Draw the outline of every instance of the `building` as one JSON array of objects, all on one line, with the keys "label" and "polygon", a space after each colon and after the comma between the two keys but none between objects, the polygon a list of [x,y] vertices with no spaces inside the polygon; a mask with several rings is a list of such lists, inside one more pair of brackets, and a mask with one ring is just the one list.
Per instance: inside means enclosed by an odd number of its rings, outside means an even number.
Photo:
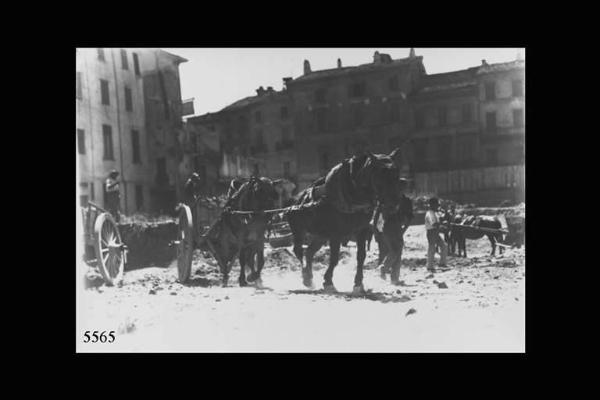
[{"label": "building", "polygon": [[344,67],[338,58],[337,68],[312,72],[308,59],[304,61],[304,74],[298,78],[288,81],[287,86],[293,100],[294,125],[296,134],[296,148],[298,156],[298,181],[300,189],[304,188],[340,161],[356,152],[367,150],[375,152],[388,152],[408,141],[410,132],[409,119],[411,109],[407,97],[414,91],[425,72],[421,57],[415,56],[413,51],[407,58],[393,60],[388,54],[374,53],[373,62],[357,66]]},{"label": "building", "polygon": [[119,170],[121,177],[121,210],[125,213],[149,210],[149,192],[151,183],[146,172],[148,159],[147,135],[145,123],[144,88],[139,53],[124,49],[106,49],[86,48],[76,50],[76,116],[77,148],[80,170],[79,178],[81,203],[86,204],[88,200],[104,205],[104,192],[103,183],[111,169]]},{"label": "building", "polygon": [[[91,200],[104,206],[104,181],[111,169],[120,171],[121,187],[121,209],[123,213],[160,211],[164,196],[160,194],[175,187],[175,178],[164,179],[164,175],[172,176],[176,167],[171,160],[177,154],[168,151],[172,146],[177,128],[181,123],[180,111],[176,108],[180,102],[179,77],[176,65],[185,60],[160,50],[145,49],[76,48],[76,137],[79,171],[80,201],[82,205]],[[168,98],[170,109],[158,108],[157,103],[164,107],[163,96]],[[165,83],[163,90],[158,77],[162,75]],[[170,113],[171,120],[164,116],[161,112]]]},{"label": "building", "polygon": [[148,138],[149,162],[146,168],[151,184],[150,188],[152,201],[152,209],[159,212],[170,213],[174,209],[178,199],[182,198],[182,189],[185,179],[182,163],[183,159],[182,142],[185,136],[182,118],[182,104],[179,69],[179,65],[187,60],[181,57],[159,49],[142,51],[142,68],[146,117],[146,126]]},{"label": "building", "polygon": [[496,205],[503,200],[519,202],[524,200],[524,61],[518,61],[488,65],[485,61],[479,66],[460,71],[422,76],[419,87],[409,99],[413,108],[411,140],[411,167],[418,192],[430,195],[434,194],[461,202],[474,202],[483,205]]},{"label": "building", "polygon": [[297,154],[294,147],[294,133],[290,97],[287,90],[277,91],[270,87],[259,87],[255,95],[239,100],[217,112],[186,119],[190,136],[188,148],[200,145],[220,154],[220,159],[216,164],[214,159],[208,159],[198,154],[194,170],[203,176],[207,176],[208,190],[221,192],[231,179],[237,177],[247,177],[253,174],[267,176],[274,179],[281,178],[295,180],[296,176]]}]

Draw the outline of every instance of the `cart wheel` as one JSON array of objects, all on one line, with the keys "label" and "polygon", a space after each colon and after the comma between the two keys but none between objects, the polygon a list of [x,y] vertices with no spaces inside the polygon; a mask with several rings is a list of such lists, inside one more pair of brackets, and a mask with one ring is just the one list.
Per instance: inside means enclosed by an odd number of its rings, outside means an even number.
[{"label": "cart wheel", "polygon": [[186,205],[182,204],[179,210],[179,221],[177,242],[177,255],[178,277],[180,283],[185,283],[188,279],[191,272],[191,268],[193,248],[193,221],[190,208]]},{"label": "cart wheel", "polygon": [[123,277],[125,263],[123,245],[118,228],[112,216],[107,213],[102,213],[96,218],[94,229],[94,244],[96,255],[97,265],[107,285],[111,286],[120,282]]}]

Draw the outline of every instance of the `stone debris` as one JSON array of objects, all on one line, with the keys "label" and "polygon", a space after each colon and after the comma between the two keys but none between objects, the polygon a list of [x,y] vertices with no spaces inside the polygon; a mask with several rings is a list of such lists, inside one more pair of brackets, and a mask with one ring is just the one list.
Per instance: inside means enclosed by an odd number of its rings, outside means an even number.
[{"label": "stone debris", "polygon": [[405,315],[406,316],[413,314],[417,312],[414,308],[410,308]]},{"label": "stone debris", "polygon": [[445,282],[442,282],[438,283],[438,288],[443,289],[447,289],[448,287],[446,283]]}]

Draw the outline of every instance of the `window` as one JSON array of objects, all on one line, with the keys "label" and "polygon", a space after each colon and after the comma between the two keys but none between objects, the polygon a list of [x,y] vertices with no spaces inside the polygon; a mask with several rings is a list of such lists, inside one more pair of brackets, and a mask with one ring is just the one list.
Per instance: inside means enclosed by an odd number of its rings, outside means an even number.
[{"label": "window", "polygon": [[90,182],[90,196],[92,201],[96,200],[95,199],[95,195],[94,184],[93,182]]},{"label": "window", "polygon": [[136,76],[140,76],[141,74],[140,72],[139,61],[137,53],[132,53],[133,57],[134,68],[135,74]]},{"label": "window", "polygon": [[100,79],[101,91],[101,103],[104,105],[110,105],[109,96],[109,90],[108,81]]},{"label": "window", "polygon": [[288,108],[286,106],[282,106],[280,110],[280,115],[281,119],[288,119]]},{"label": "window", "polygon": [[389,103],[390,111],[390,121],[393,122],[399,122],[400,118],[400,109],[401,107],[399,99],[391,99]]},{"label": "window", "polygon": [[398,91],[399,89],[399,81],[397,76],[395,76],[389,79],[389,89],[392,91]]},{"label": "window", "polygon": [[319,103],[324,103],[326,100],[326,89],[324,88],[319,88],[315,93],[315,101]]},{"label": "window", "polygon": [[132,111],[132,92],[130,88],[129,87],[125,87],[125,105],[126,111]]},{"label": "window", "polygon": [[424,117],[424,111],[422,110],[418,110],[416,111],[415,112],[415,126],[417,130],[423,129],[425,124],[424,123],[425,118]]},{"label": "window", "polygon": [[472,108],[470,103],[464,103],[462,107],[462,120],[464,123],[471,122],[472,116]]},{"label": "window", "polygon": [[291,141],[291,138],[290,131],[289,127],[285,126],[286,127],[282,127],[282,131],[281,135],[282,139],[282,142],[287,142]]},{"label": "window", "polygon": [[443,137],[438,139],[438,159],[441,166],[447,166],[450,164],[452,157],[452,137]]},{"label": "window", "polygon": [[485,99],[489,101],[490,100],[494,100],[496,99],[495,90],[495,82],[491,81],[493,82],[489,82],[485,83]]},{"label": "window", "polygon": [[88,196],[86,195],[80,195],[80,206],[83,207],[87,207],[88,203]]},{"label": "window", "polygon": [[362,126],[364,120],[362,104],[354,104],[352,108],[353,110],[353,123],[354,127],[358,127]]},{"label": "window", "polygon": [[262,115],[261,111],[256,111],[255,114],[255,120],[257,123],[261,123],[262,121]]},{"label": "window", "polygon": [[438,109],[438,125],[441,126],[445,126],[447,122],[447,111],[446,106],[440,106]]},{"label": "window", "polygon": [[364,96],[366,91],[365,88],[365,83],[363,82],[358,82],[360,83],[355,83],[349,86],[349,96],[352,97],[360,97]]},{"label": "window", "polygon": [[121,57],[122,69],[127,70],[128,70],[128,61],[127,54],[126,50],[122,49],[120,51]]},{"label": "window", "polygon": [[523,85],[522,80],[518,79],[520,80],[512,80],[512,93],[514,97],[522,97],[523,95]]},{"label": "window", "polygon": [[261,147],[264,145],[263,134],[262,130],[256,130],[255,137],[256,135],[256,141],[257,147]]},{"label": "window", "polygon": [[291,162],[287,161],[283,163],[283,173],[284,177],[289,177],[290,175],[290,163]]},{"label": "window", "polygon": [[103,48],[99,48],[97,49],[98,59],[101,61],[105,62],[105,55],[104,50]]},{"label": "window", "polygon": [[498,153],[497,149],[488,149],[486,153],[487,155],[487,160],[488,164],[495,165],[499,164],[498,163]]},{"label": "window", "polygon": [[112,134],[112,130],[111,126],[107,125],[102,125],[103,134],[104,154],[103,159],[106,160],[114,160],[113,147]]},{"label": "window", "polygon": [[139,131],[137,130],[133,130],[131,131],[132,135],[132,152],[133,150],[132,158],[132,163],[137,164],[141,163],[140,149],[139,138]]},{"label": "window", "polygon": [[78,99],[82,99],[82,73],[80,72],[76,72],[76,98]]},{"label": "window", "polygon": [[523,127],[524,125],[524,114],[522,109],[514,109],[513,112],[513,126],[516,127]]},{"label": "window", "polygon": [[135,185],[135,194],[136,208],[138,211],[142,211],[143,209],[144,200],[143,195],[143,186],[141,185]]},{"label": "window", "polygon": [[156,180],[157,184],[162,185],[167,184],[168,182],[167,168],[166,164],[166,160],[163,156],[162,158],[157,158],[156,163],[157,161],[157,171]]},{"label": "window", "polygon": [[496,123],[496,112],[487,112],[486,115],[486,131],[491,133],[495,133],[497,128]]},{"label": "window", "polygon": [[78,153],[81,154],[85,154],[85,131],[82,129],[77,129],[77,137]]},{"label": "window", "polygon": [[319,108],[314,111],[316,122],[317,132],[320,133],[326,132],[327,128],[327,110],[323,108]]}]

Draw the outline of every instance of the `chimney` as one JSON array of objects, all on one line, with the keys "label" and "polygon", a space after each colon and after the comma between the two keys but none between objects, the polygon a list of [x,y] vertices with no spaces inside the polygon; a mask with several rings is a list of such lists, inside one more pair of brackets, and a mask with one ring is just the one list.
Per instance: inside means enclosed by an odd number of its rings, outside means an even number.
[{"label": "chimney", "polygon": [[373,63],[379,63],[381,61],[380,54],[378,51],[375,51],[373,58]]},{"label": "chimney", "polygon": [[485,59],[482,59],[482,66],[487,66],[488,65]]},{"label": "chimney", "polygon": [[410,48],[409,57],[409,58],[413,58],[417,55],[415,55],[415,51],[414,48]]},{"label": "chimney", "polygon": [[285,77],[283,78],[284,88],[288,89],[287,88],[287,86],[289,82],[293,80],[293,78],[291,77]]},{"label": "chimney", "polygon": [[304,75],[311,73],[311,69],[310,64],[308,60],[304,60]]},{"label": "chimney", "polygon": [[257,95],[260,96],[264,94],[265,90],[263,87],[264,86],[260,86],[256,91]]},{"label": "chimney", "polygon": [[381,54],[380,55],[380,59],[382,63],[391,63],[392,61],[391,55],[383,53]]},{"label": "chimney", "polygon": [[268,86],[267,88],[267,92],[269,93],[273,93],[274,91],[273,87],[272,86]]},{"label": "chimney", "polygon": [[338,58],[337,61],[337,68],[342,68],[342,62],[340,58]]}]

